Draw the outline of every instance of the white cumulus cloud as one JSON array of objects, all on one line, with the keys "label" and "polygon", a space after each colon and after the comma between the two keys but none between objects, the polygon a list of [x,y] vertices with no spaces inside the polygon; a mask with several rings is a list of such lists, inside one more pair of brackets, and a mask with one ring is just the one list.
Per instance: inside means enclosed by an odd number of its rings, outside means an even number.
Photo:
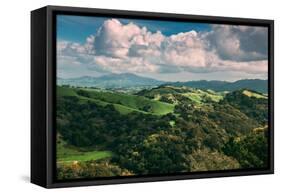
[{"label": "white cumulus cloud", "polygon": [[57,46],[57,50],[58,66],[82,66],[98,72],[107,72],[120,73],[124,72],[137,73],[160,73],[183,72],[183,71],[196,73],[226,71],[236,71],[245,72],[251,74],[264,74],[268,72],[267,49],[267,29],[260,27],[253,27],[225,25],[212,25],[212,30],[208,32],[196,32],[194,31],[184,32],[168,36],[163,35],[160,31],[154,32],[149,31],[146,27],[141,27],[133,23],[123,24],[118,19],[107,19],[98,30],[97,34],[87,37],[84,44],[66,41],[58,41]]}]

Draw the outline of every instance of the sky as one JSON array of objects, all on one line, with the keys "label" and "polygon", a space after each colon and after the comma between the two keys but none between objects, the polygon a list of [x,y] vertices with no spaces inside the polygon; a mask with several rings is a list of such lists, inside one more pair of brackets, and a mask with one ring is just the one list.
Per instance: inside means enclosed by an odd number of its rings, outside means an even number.
[{"label": "sky", "polygon": [[63,78],[69,78],[87,76],[100,76],[112,73],[131,73],[142,76],[165,81],[215,80],[235,81],[241,79],[267,79],[268,65],[268,53],[267,28],[263,27],[214,24],[185,22],[147,20],[82,16],[57,15],[57,67],[58,77]]}]

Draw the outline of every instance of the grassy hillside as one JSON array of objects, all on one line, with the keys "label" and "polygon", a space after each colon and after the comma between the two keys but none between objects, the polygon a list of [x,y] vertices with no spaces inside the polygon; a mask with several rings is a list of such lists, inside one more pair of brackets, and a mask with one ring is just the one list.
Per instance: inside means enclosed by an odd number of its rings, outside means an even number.
[{"label": "grassy hillside", "polygon": [[266,95],[249,89],[243,89],[230,92],[217,92],[210,90],[199,89],[187,87],[165,86],[149,89],[144,89],[134,94],[117,91],[91,88],[81,88],[62,86],[57,86],[57,130],[58,134],[57,151],[58,177],[64,179],[119,176],[136,174],[137,175],[216,170],[228,170],[246,168],[263,168],[267,166],[268,109],[268,100]]},{"label": "grassy hillside", "polygon": [[89,100],[99,105],[104,106],[111,104],[122,114],[127,114],[131,112],[135,111],[143,113],[148,113],[158,115],[164,115],[170,113],[174,111],[174,106],[175,105],[150,99],[140,96],[133,95],[121,93],[115,93],[104,91],[92,89],[83,89],[64,87],[58,87],[57,90],[58,96],[74,96],[78,97],[81,101],[85,101]]},{"label": "grassy hillside", "polygon": [[218,102],[223,99],[223,98],[225,94],[224,92],[215,92],[211,90],[206,90],[196,89],[188,87],[183,86],[181,87],[172,86],[166,85],[168,86],[162,86],[149,90],[145,90],[141,91],[136,95],[144,96],[148,98],[166,102],[168,102],[176,104],[179,102],[177,101],[182,101],[182,97],[186,97],[187,98],[195,103],[200,104],[205,102],[209,102],[213,101],[214,102]]},{"label": "grassy hillside", "polygon": [[59,138],[57,141],[58,141],[57,146],[57,159],[58,163],[62,164],[63,163],[84,162],[87,161],[94,161],[106,158],[110,158],[112,156],[112,152],[108,151],[94,151],[90,149],[87,150],[87,149],[82,150],[80,147],[80,149],[74,146],[68,145],[66,142]]},{"label": "grassy hillside", "polygon": [[247,90],[241,89],[243,90],[238,90],[227,94],[224,99],[224,102],[229,104],[244,113],[249,117],[256,120],[257,121],[263,125],[265,125],[268,121],[268,97],[258,92],[256,92],[251,90]]},{"label": "grassy hillside", "polygon": [[92,90],[94,91],[89,91],[89,97],[93,99],[97,99],[110,103],[122,105],[130,108],[138,110],[155,114],[160,115],[164,115],[168,113],[173,112],[174,106],[174,105],[163,102],[161,102],[154,100],[148,99],[144,97],[140,96],[125,94],[121,93],[103,92],[99,92]]},{"label": "grassy hillside", "polygon": [[60,86],[58,86],[56,91],[57,93],[57,97],[73,96],[78,96],[75,89],[73,88],[66,87]]},{"label": "grassy hillside", "polygon": [[205,91],[198,89],[194,89],[189,92],[181,94],[185,96],[186,96],[190,99],[198,103],[203,103],[207,101],[219,102],[219,101],[223,99],[223,94],[221,93],[217,93],[210,90],[206,91]]},{"label": "grassy hillside", "polygon": [[245,95],[249,97],[259,98],[266,99],[267,99],[267,96],[264,95],[253,91],[248,90],[244,90],[243,93]]}]

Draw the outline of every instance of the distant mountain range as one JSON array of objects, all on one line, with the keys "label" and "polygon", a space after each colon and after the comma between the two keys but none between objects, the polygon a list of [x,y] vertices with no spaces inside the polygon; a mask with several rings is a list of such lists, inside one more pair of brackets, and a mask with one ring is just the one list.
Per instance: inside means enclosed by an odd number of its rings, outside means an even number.
[{"label": "distant mountain range", "polygon": [[249,89],[263,93],[267,93],[268,91],[268,82],[267,80],[255,79],[242,79],[244,80],[239,80],[234,82],[218,81],[208,81],[204,80],[196,81],[180,82],[176,82],[166,83],[167,85],[180,86],[184,86],[202,89],[210,89],[216,91],[232,91],[242,89]]},{"label": "distant mountain range", "polygon": [[80,86],[89,87],[110,88],[121,88],[142,87],[147,87],[158,86],[164,84],[165,82],[157,80],[150,78],[143,77],[133,74],[128,73],[124,73],[122,74],[111,74],[98,77],[83,76],[83,77],[76,78],[64,79],[58,78],[58,84],[61,85],[65,85]]},{"label": "distant mountain range", "polygon": [[155,79],[139,76],[134,74],[126,73],[121,74],[111,74],[98,77],[85,76],[77,78],[70,78],[66,79],[58,78],[58,85],[66,85],[86,87],[111,88],[122,88],[145,87],[154,87],[162,85],[183,86],[191,87],[201,89],[210,89],[216,91],[232,91],[245,88],[257,91],[263,93],[267,93],[268,89],[268,81],[259,79],[247,79],[239,80],[234,82],[218,81],[210,81],[202,80],[198,81],[176,82],[168,82],[160,81]]}]

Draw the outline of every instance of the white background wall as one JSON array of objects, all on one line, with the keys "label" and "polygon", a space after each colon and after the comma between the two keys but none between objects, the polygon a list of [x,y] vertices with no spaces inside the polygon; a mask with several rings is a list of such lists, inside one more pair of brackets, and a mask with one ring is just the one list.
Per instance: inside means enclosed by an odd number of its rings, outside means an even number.
[{"label": "white background wall", "polygon": [[280,128],[281,124],[277,117],[281,114],[280,106],[281,93],[278,89],[281,81],[280,56],[281,13],[280,10],[281,5],[278,5],[278,0],[255,1],[237,0],[228,1],[224,0],[197,0],[193,1],[183,0],[172,0],[168,1],[160,0],[103,0],[99,1],[91,0],[62,0],[58,1],[52,0],[2,0],[0,10],[0,52],[1,50],[0,59],[0,193],[41,193],[54,192],[54,190],[46,190],[29,183],[30,161],[30,44],[30,11],[37,8],[47,5],[59,5],[117,9],[165,12],[208,15],[258,18],[275,19],[275,73],[276,77],[275,82],[276,87],[275,94],[275,113],[276,117],[275,138],[276,156],[275,160],[276,166],[274,175],[206,179],[149,183],[132,184],[105,186],[61,189],[56,189],[55,193],[93,193],[97,194],[106,193],[162,193],[214,193],[218,194],[223,193],[256,193],[277,193],[280,188],[281,173],[280,171],[281,163],[280,146]]}]

